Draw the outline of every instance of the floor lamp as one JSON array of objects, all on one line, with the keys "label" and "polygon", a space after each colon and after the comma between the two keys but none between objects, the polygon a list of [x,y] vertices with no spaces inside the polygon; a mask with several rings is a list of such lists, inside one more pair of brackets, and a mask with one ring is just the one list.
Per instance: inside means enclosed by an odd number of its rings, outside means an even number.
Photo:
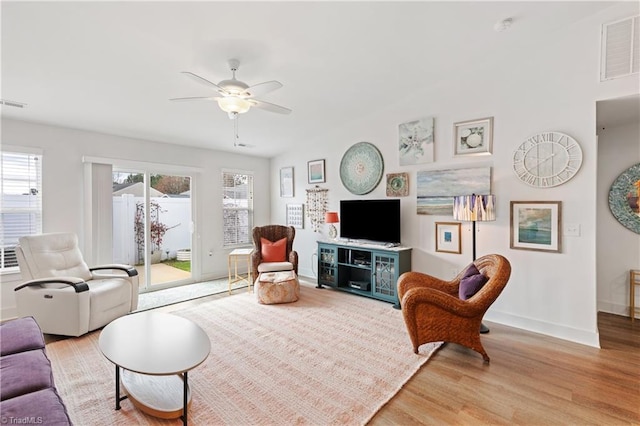
[{"label": "floor lamp", "polygon": [[[473,261],[476,261],[476,222],[485,221],[495,221],[495,195],[479,195],[473,194],[471,195],[454,196],[453,216],[455,220],[468,221],[472,222],[472,235]],[[482,324],[481,325],[480,333],[489,333],[489,328]]]}]

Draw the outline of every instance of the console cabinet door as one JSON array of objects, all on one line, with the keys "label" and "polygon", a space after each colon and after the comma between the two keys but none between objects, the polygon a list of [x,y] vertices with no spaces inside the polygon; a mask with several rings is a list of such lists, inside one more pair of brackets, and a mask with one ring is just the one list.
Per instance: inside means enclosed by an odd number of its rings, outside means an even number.
[{"label": "console cabinet door", "polygon": [[393,302],[397,302],[397,289],[396,285],[398,277],[398,256],[396,253],[382,252],[373,252],[372,261],[373,266],[372,277],[372,292],[374,297]]},{"label": "console cabinet door", "polygon": [[337,247],[323,244],[318,244],[318,280],[319,284],[337,287]]}]

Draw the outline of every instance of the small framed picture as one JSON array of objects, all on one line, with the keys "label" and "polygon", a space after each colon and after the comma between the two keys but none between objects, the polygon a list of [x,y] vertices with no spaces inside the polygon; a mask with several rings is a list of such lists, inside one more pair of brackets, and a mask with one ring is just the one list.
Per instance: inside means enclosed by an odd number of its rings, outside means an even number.
[{"label": "small framed picture", "polygon": [[492,152],[493,117],[485,118],[460,122],[454,124],[454,156],[481,155],[490,155]]},{"label": "small framed picture", "polygon": [[294,171],[293,167],[285,167],[280,169],[280,196],[283,197],[290,198],[294,196]]},{"label": "small framed picture", "polygon": [[561,252],[561,201],[511,201],[510,224],[510,248],[517,249],[550,252],[557,253]]},{"label": "small framed picture", "polygon": [[325,183],[325,159],[320,160],[308,161],[308,184],[317,183]]},{"label": "small framed picture", "polygon": [[409,196],[409,174],[405,172],[406,173],[391,173],[387,175],[386,195],[392,197]]},{"label": "small framed picture", "polygon": [[300,228],[300,229],[304,228],[304,204],[286,204],[286,221],[288,226],[292,226],[295,228]]},{"label": "small framed picture", "polygon": [[443,252],[448,253],[461,254],[461,223],[457,222],[435,222],[436,230],[436,252]]}]

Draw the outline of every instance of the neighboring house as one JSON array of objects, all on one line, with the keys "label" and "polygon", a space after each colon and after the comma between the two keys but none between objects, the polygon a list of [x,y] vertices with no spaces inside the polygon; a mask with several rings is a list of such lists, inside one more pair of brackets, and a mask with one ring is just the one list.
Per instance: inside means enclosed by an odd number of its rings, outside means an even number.
[{"label": "neighboring house", "polygon": [[[132,183],[113,184],[113,196],[130,195],[137,197],[144,197],[144,184],[141,182]],[[167,195],[151,187],[149,197],[162,197]]]}]

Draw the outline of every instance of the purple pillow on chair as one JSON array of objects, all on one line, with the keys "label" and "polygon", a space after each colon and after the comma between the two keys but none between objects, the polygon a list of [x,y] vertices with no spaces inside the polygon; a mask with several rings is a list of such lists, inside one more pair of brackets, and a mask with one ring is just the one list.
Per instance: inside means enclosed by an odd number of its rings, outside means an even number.
[{"label": "purple pillow on chair", "polygon": [[462,300],[466,300],[470,298],[477,293],[488,280],[488,278],[481,274],[473,262],[467,269],[464,274],[460,282],[459,289],[459,298]]}]

